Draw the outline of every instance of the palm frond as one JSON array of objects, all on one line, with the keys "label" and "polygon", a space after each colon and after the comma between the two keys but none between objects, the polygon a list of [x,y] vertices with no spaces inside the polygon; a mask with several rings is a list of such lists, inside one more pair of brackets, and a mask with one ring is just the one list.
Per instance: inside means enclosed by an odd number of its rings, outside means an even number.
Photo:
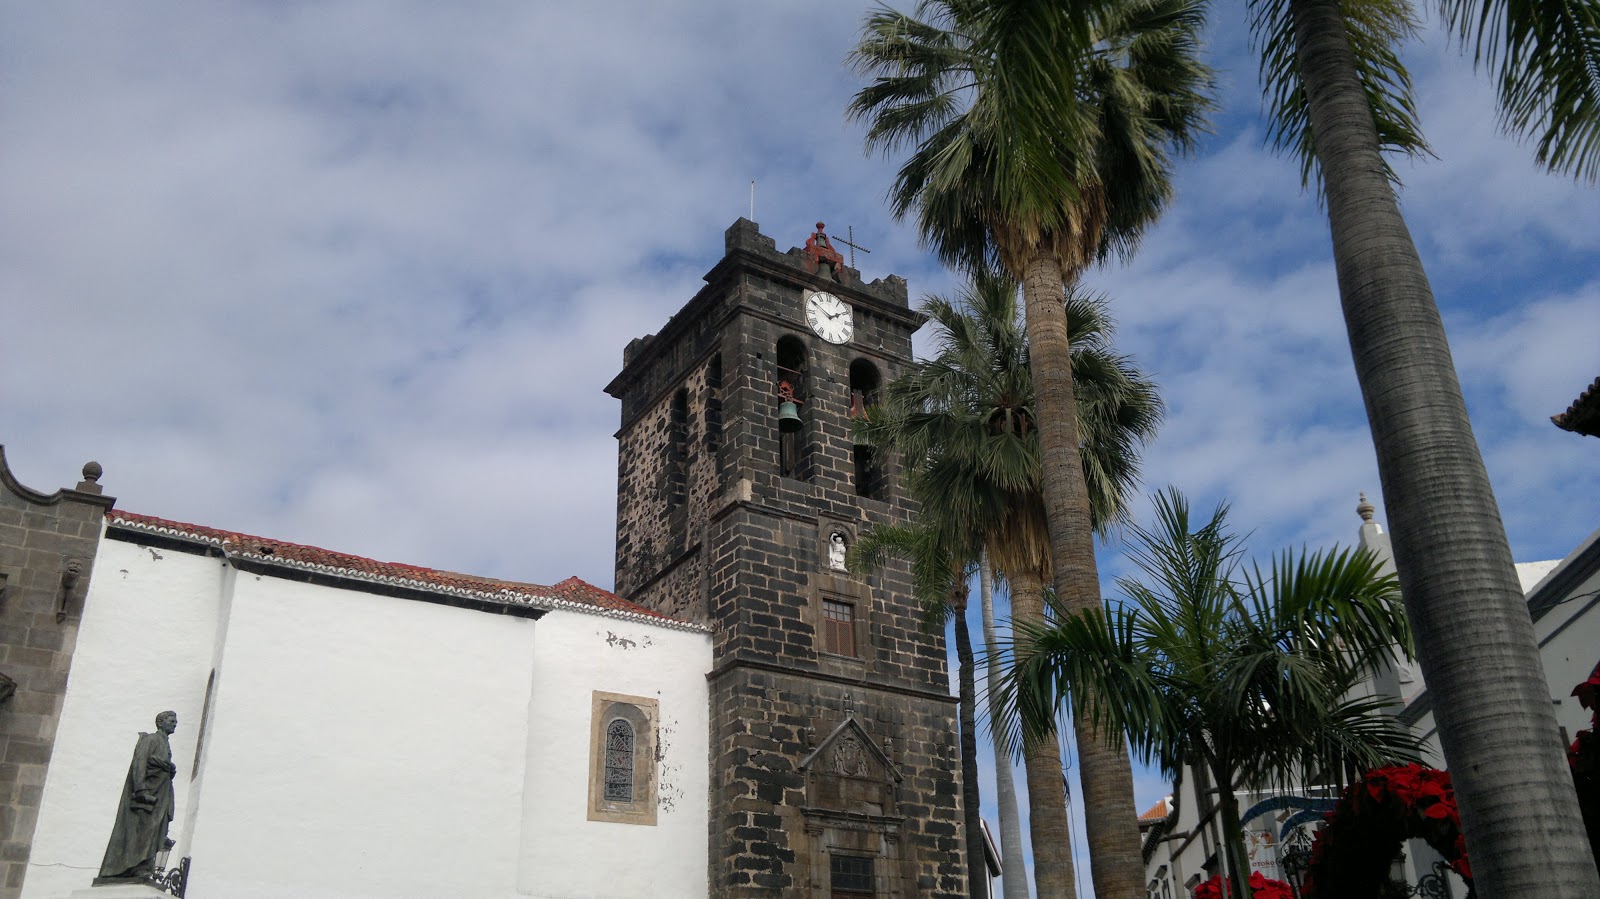
[{"label": "palm frond", "polygon": [[[1340,0],[1340,9],[1360,82],[1377,129],[1380,149],[1413,157],[1433,155],[1420,130],[1410,76],[1398,58],[1397,47],[1416,32],[1416,19],[1408,0]],[[1269,124],[1268,141],[1275,149],[1299,157],[1303,185],[1315,184],[1320,197],[1322,188],[1315,143],[1296,48],[1289,0],[1250,0],[1252,42],[1261,55],[1260,72]],[[1399,183],[1397,174],[1386,158],[1385,167],[1390,180]]]},{"label": "palm frond", "polygon": [[1228,528],[1223,505],[1202,522],[1195,518],[1182,495],[1170,489],[1155,497],[1155,522],[1147,527],[1132,525],[1130,555],[1143,574],[1118,581],[1127,601],[1109,609],[1055,614],[1047,624],[1017,624],[1012,667],[995,699],[1019,717],[1009,736],[1014,741],[1048,725],[1071,697],[1092,697],[1082,705],[1099,726],[1124,733],[1135,755],[1172,773],[1186,765],[1228,772],[1253,784],[1299,782],[1416,757],[1419,743],[1391,714],[1394,698],[1370,695],[1366,680],[1380,660],[1409,652],[1409,631],[1393,576],[1383,574],[1369,552],[1282,553],[1267,572],[1239,570],[1240,541]]},{"label": "palm frond", "polygon": [[1594,183],[1600,176],[1600,3],[1595,0],[1440,0],[1442,18],[1463,43],[1473,44],[1476,62],[1488,66],[1497,81],[1501,123],[1508,132],[1536,138],[1536,158],[1543,166]]},{"label": "palm frond", "polygon": [[848,59],[857,72],[873,80],[854,96],[847,115],[868,124],[867,151],[910,150],[887,195],[895,217],[914,216],[924,243],[946,263],[974,273],[1002,264],[1015,274],[1035,247],[1051,248],[1073,272],[1105,257],[1128,254],[1171,196],[1168,155],[1190,148],[1210,106],[1211,74],[1199,61],[1200,0],[1141,0],[1063,4],[1046,0],[925,0],[914,15],[879,9],[864,20],[861,42]]}]

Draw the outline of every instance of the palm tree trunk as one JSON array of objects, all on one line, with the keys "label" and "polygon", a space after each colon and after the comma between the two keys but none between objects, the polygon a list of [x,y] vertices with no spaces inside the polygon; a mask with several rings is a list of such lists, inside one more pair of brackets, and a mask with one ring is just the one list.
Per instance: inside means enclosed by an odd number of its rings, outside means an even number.
[{"label": "palm tree trunk", "polygon": [[1245,846],[1237,795],[1233,786],[1233,772],[1226,766],[1213,767],[1211,781],[1218,785],[1218,808],[1221,820],[1223,851],[1226,861],[1224,875],[1230,883],[1229,896],[1248,897],[1252,895],[1248,885],[1251,872],[1249,858]]},{"label": "palm tree trunk", "polygon": [[971,899],[988,899],[990,882],[984,852],[981,824],[975,720],[976,696],[974,660],[970,631],[967,619],[967,583],[963,577],[958,587],[952,587],[950,602],[955,618],[955,635],[959,669],[958,678],[963,809],[966,834],[966,865]]},{"label": "palm tree trunk", "polygon": [[[1067,899],[1076,895],[1074,864],[1059,736],[1053,730],[1047,736],[1024,740],[1024,769],[1030,807],[1030,834],[1033,853],[1035,886],[1038,899]],[[1009,573],[1013,621],[1039,623],[1043,621],[1043,580],[1037,572],[1018,571]]]},{"label": "palm tree trunk", "polygon": [[1374,122],[1361,88],[1337,0],[1290,0],[1298,56],[1324,179],[1342,307],[1373,437],[1391,527],[1394,558],[1459,804],[1479,896],[1600,896],[1600,882],[1578,813],[1524,596],[1519,587],[1498,509],[1470,426],[1436,302],[1381,161]]},{"label": "palm tree trunk", "polygon": [[[999,817],[1003,899],[1029,899],[1029,891],[1026,877],[1020,818],[1012,772],[1012,762],[1006,747],[1002,724],[991,706],[991,730],[993,738],[996,775],[996,795]],[[979,577],[982,623],[987,663],[987,683],[990,689],[1001,681],[1002,674],[995,625],[993,602],[993,573],[986,549],[980,555]]]},{"label": "palm tree trunk", "polygon": [[[1041,473],[1057,595],[1068,609],[1100,608],[1101,601],[1089,504],[1080,455],[1068,330],[1064,308],[1064,282],[1060,263],[1051,252],[1039,246],[1025,264],[1023,274],[1025,321],[1035,393],[1035,410],[1040,432]],[[1134,804],[1131,764],[1120,734],[1096,734],[1087,722],[1085,697],[1073,697],[1081,789],[1095,894],[1100,899],[1138,899],[1144,895],[1144,869]]]}]

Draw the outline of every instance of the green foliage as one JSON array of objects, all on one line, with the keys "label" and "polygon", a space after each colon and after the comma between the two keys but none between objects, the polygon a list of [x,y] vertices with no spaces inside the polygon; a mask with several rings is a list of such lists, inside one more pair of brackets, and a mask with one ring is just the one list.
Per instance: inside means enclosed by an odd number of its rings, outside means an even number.
[{"label": "green foliage", "polygon": [[1217,782],[1265,786],[1343,779],[1354,772],[1416,757],[1418,742],[1391,716],[1381,714],[1393,700],[1362,694],[1355,688],[1396,652],[1409,657],[1410,633],[1394,576],[1382,574],[1375,559],[1365,551],[1281,552],[1266,570],[1239,565],[1240,543],[1227,529],[1223,506],[1206,522],[1193,527],[1186,499],[1173,490],[1156,497],[1157,526],[1151,530],[1132,525],[1132,557],[1144,575],[1118,581],[1128,602],[1107,609],[1057,616],[1048,626],[1024,629],[1003,695],[1034,728],[1048,724],[1070,695],[1094,696],[1088,706],[1100,726],[1124,732],[1135,755],[1175,776],[1185,765],[1208,768]]},{"label": "green foliage", "polygon": [[854,97],[848,114],[868,122],[868,151],[895,152],[911,146],[888,197],[897,218],[914,213],[923,238],[946,263],[974,272],[1000,265],[1019,273],[1021,256],[1038,245],[1051,246],[1073,272],[1104,256],[1128,253],[1170,197],[1169,152],[1188,150],[1210,104],[1211,74],[1198,60],[1199,0],[1125,0],[1115,3],[993,2],[927,0],[914,15],[886,9],[870,15],[851,63],[874,80]]},{"label": "green foliage", "polygon": [[847,566],[852,572],[863,573],[881,566],[891,557],[909,560],[913,579],[913,592],[922,611],[924,626],[930,629],[941,628],[949,618],[964,611],[969,571],[975,566],[976,551],[962,540],[963,535],[941,527],[937,520],[924,516],[911,525],[877,525],[864,532],[847,554]]},{"label": "green foliage", "polygon": [[[1416,32],[1416,19],[1408,0],[1340,0],[1361,86],[1374,119],[1381,148],[1415,157],[1432,154],[1420,130],[1410,76],[1398,57],[1398,46]],[[1309,185],[1315,175],[1319,194],[1322,187],[1306,97],[1296,50],[1289,0],[1250,0],[1252,40],[1261,54],[1260,70],[1269,118],[1269,142],[1279,151],[1292,153],[1300,159],[1302,182]],[[1385,167],[1391,181],[1399,182],[1396,173],[1386,160]]]},{"label": "green foliage", "polygon": [[[1600,176],[1600,0],[1440,0],[1441,17],[1459,40],[1474,47],[1476,62],[1490,67],[1497,84],[1501,124],[1507,132],[1536,139],[1536,159],[1547,168],[1593,182]],[[1408,0],[1339,0],[1360,83],[1383,149],[1414,156],[1432,155],[1420,131],[1410,76],[1399,58],[1399,46],[1416,32],[1417,14]],[[1295,44],[1290,0],[1250,0],[1251,30],[1261,56],[1260,69],[1270,122],[1269,140],[1275,148],[1299,157],[1304,181],[1309,184],[1316,169],[1315,146]]]},{"label": "green foliage", "polygon": [[1010,743],[1020,748],[1022,732],[1047,733],[1070,697],[1101,733],[1123,733],[1136,756],[1176,778],[1185,767],[1204,770],[1222,790],[1218,798],[1230,870],[1239,878],[1248,869],[1234,788],[1344,781],[1372,767],[1416,759],[1421,743],[1391,715],[1393,698],[1364,693],[1363,681],[1396,652],[1410,657],[1410,633],[1394,575],[1384,575],[1368,552],[1282,552],[1266,570],[1239,564],[1240,542],[1227,528],[1225,506],[1195,527],[1186,500],[1174,489],[1156,496],[1156,527],[1133,526],[1130,556],[1144,576],[1118,580],[1127,602],[1073,613],[1058,606],[1047,624],[1015,623],[1014,665],[1001,684],[995,700],[1020,713]]},{"label": "green foliage", "polygon": [[1536,139],[1536,159],[1548,168],[1592,182],[1600,178],[1600,2],[1593,0],[1439,0],[1444,21],[1459,39],[1474,46],[1476,62],[1489,66],[1497,83],[1501,123],[1507,131]]},{"label": "green foliage", "polygon": [[[999,274],[980,275],[955,302],[935,295],[921,306],[936,326],[933,358],[916,364],[890,384],[883,399],[857,427],[870,443],[899,452],[905,485],[921,506],[921,519],[950,532],[943,540],[975,561],[980,544],[987,547],[1000,568],[1049,572],[1049,545],[1042,498],[1038,437],[1033,408],[1033,383],[1014,282]],[[1111,346],[1113,328],[1103,298],[1074,291],[1064,299],[1074,340],[1072,355],[1084,468],[1094,523],[1103,530],[1126,519],[1126,500],[1138,479],[1140,447],[1154,436],[1163,412],[1156,386]],[[976,544],[956,535],[975,535]]]}]

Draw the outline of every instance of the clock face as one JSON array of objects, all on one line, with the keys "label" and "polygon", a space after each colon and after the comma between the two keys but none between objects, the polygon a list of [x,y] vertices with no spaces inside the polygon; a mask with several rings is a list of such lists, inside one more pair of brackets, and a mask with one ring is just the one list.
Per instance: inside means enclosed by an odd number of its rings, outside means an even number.
[{"label": "clock face", "polygon": [[853,333],[853,311],[851,307],[834,295],[824,292],[815,292],[808,296],[805,306],[807,322],[816,334],[832,344],[845,344],[851,340]]}]

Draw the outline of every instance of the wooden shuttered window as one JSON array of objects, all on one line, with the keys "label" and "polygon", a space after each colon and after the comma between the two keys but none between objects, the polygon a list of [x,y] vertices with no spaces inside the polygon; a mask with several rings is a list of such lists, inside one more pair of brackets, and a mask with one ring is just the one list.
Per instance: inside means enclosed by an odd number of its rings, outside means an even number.
[{"label": "wooden shuttered window", "polygon": [[825,651],[840,655],[857,656],[855,634],[855,604],[829,599],[823,599],[823,634]]}]

